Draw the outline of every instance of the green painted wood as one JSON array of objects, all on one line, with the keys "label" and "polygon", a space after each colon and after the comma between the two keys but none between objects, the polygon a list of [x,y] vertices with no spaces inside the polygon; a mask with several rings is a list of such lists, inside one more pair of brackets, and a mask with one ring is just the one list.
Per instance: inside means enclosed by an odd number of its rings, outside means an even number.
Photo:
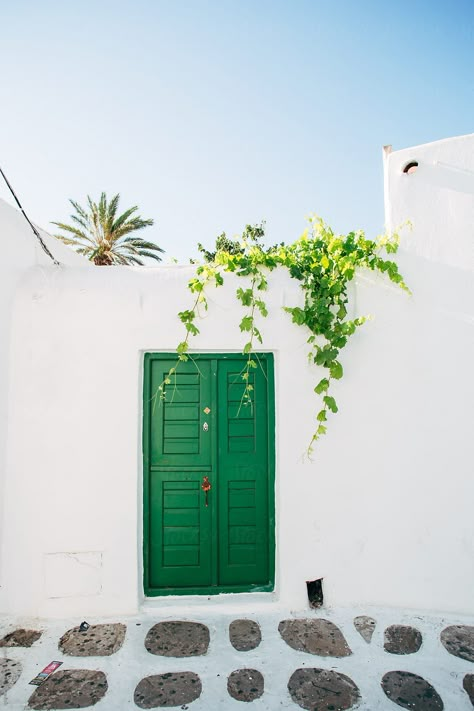
[{"label": "green painted wood", "polygon": [[211,433],[202,431],[202,426],[206,418],[202,410],[211,402],[211,389],[210,362],[203,362],[198,374],[195,364],[190,361],[180,364],[179,372],[168,377],[171,382],[166,385],[166,400],[160,400],[158,388],[168,376],[169,370],[176,365],[176,360],[150,359],[149,406],[151,411],[150,418],[150,464],[162,467],[172,465],[178,467],[211,465]]},{"label": "green painted wood", "polygon": [[149,471],[149,528],[148,585],[152,588],[203,586],[212,584],[212,563],[209,552],[212,525],[211,508],[202,506],[203,498],[201,483],[204,473],[194,468],[203,466],[210,470],[212,462],[211,432],[203,430],[202,425],[206,417],[202,410],[207,407],[211,397],[211,378],[210,363],[204,362],[198,374],[193,363],[182,363],[178,374],[170,376],[171,382],[166,385],[166,401],[153,399],[157,390],[175,364],[174,360],[150,359],[150,387],[149,408],[151,465],[160,467]]},{"label": "green painted wood", "polygon": [[[219,517],[219,581],[221,585],[265,584],[270,581],[269,520],[269,478],[267,361],[262,359],[261,366],[251,374],[249,381],[253,386],[252,405],[241,404],[244,391],[241,375],[243,361],[239,358],[220,363],[218,378],[218,415]],[[240,538],[243,530],[251,534],[245,539]],[[245,418],[240,418],[241,413],[245,414]]]},{"label": "green painted wood", "polygon": [[[191,586],[210,585],[212,580],[211,561],[209,553],[209,544],[211,540],[211,508],[202,507],[201,474],[197,472],[152,472],[150,478],[150,530],[149,553],[149,587],[154,588],[161,588],[173,586],[187,587]],[[190,488],[181,488],[184,483]]]},{"label": "green painted wood", "polygon": [[[254,389],[252,406],[242,406],[243,385],[241,375],[245,360],[241,355],[228,354],[192,356],[194,360],[180,365],[180,371],[167,387],[166,403],[153,402],[153,395],[175,361],[157,354],[147,354],[145,358],[144,415],[145,508],[144,535],[145,592],[149,595],[198,593],[207,594],[225,591],[272,590],[274,577],[274,545],[273,360],[271,355],[259,354],[261,366],[251,376]],[[211,482],[207,508],[201,486],[204,474]],[[206,406],[212,410],[208,415],[203,412]],[[208,423],[207,432],[203,428],[204,421]]]}]

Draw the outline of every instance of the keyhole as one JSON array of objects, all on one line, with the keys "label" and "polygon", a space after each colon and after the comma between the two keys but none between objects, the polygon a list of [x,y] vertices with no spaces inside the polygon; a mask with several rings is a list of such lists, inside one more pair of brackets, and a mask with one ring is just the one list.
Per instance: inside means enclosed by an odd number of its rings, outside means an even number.
[{"label": "keyhole", "polygon": [[206,422],[204,422],[203,427],[203,431],[207,432],[209,428],[208,423]]}]

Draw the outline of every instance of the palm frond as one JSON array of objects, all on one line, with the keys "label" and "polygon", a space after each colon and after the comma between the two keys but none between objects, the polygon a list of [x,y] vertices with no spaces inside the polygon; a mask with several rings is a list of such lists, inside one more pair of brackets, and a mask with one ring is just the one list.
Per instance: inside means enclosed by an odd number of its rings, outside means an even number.
[{"label": "palm frond", "polygon": [[130,263],[130,257],[128,257],[117,252],[112,252],[112,256],[114,263],[122,265],[126,265]]},{"label": "palm frond", "polygon": [[89,259],[93,251],[91,247],[80,247],[76,248],[76,250],[78,253],[89,257]]},{"label": "palm frond", "polygon": [[116,253],[121,254],[122,254],[126,253],[139,255],[140,254],[140,250],[131,245],[115,245],[115,249]]},{"label": "palm frond", "polygon": [[81,226],[83,230],[89,230],[89,225],[84,219],[73,214],[69,217],[76,223]]},{"label": "palm frond", "polygon": [[133,206],[127,210],[115,220],[112,227],[112,231],[115,233],[123,224],[123,223],[127,221],[132,214],[138,210],[138,206]]},{"label": "palm frond", "polygon": [[114,237],[116,240],[131,232],[137,231],[149,226],[153,224],[153,220],[143,220],[140,218],[135,218],[130,220],[124,224],[114,232]]},{"label": "palm frond", "polygon": [[130,255],[124,259],[128,260],[126,262],[127,264],[131,264],[139,266],[144,266],[144,264],[142,260],[135,256]]},{"label": "palm frond", "polygon": [[107,222],[107,202],[106,193],[102,191],[98,206],[98,213],[100,224],[104,227]]},{"label": "palm frond", "polygon": [[107,232],[110,234],[113,230],[113,226],[117,211],[120,195],[116,194],[109,203],[107,209]]},{"label": "palm frond", "polygon": [[140,256],[145,257],[151,258],[159,262],[163,261],[162,260],[161,256],[153,252],[151,252],[144,250],[140,250]]},{"label": "palm frond", "polygon": [[93,202],[89,195],[88,194],[87,199],[88,203],[90,212],[89,215],[93,215],[93,214],[98,212],[98,208],[96,204],[96,203]]},{"label": "palm frond", "polygon": [[85,241],[92,242],[88,236],[82,231],[75,227],[71,225],[64,224],[64,223],[53,222],[50,224],[53,224],[64,230],[73,234],[77,237]]},{"label": "palm frond", "polygon": [[151,250],[155,250],[163,253],[165,251],[155,243],[141,239],[140,237],[134,237],[130,236],[124,238],[121,242],[121,244],[131,244],[138,247]]},{"label": "palm frond", "polygon": [[76,211],[84,221],[89,222],[89,215],[85,209],[75,201],[71,199],[69,201],[72,205]]},{"label": "palm frond", "polygon": [[70,238],[60,234],[59,234],[52,235],[65,244],[72,246],[77,246],[78,242],[78,240],[76,239]]}]

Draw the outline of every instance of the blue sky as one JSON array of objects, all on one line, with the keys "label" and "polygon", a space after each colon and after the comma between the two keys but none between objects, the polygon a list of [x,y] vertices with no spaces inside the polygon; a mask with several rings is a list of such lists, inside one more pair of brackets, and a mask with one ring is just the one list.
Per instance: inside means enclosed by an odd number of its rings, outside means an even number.
[{"label": "blue sky", "polygon": [[[173,256],[183,261],[194,255],[197,241],[210,245],[222,230],[233,236],[249,222],[267,221],[267,242],[292,241],[301,233],[307,213],[317,212],[338,231],[364,228],[372,236],[383,229],[382,145],[390,143],[397,149],[474,131],[474,2],[470,0],[396,0],[167,0],[40,0],[0,1],[1,114],[0,163],[32,219],[51,231],[50,220],[66,220],[70,213],[68,197],[84,202],[86,195],[121,192],[123,208],[138,203],[142,217],[153,217],[156,225],[143,234],[167,250],[165,260]],[[2,184],[0,196],[10,199]]]}]

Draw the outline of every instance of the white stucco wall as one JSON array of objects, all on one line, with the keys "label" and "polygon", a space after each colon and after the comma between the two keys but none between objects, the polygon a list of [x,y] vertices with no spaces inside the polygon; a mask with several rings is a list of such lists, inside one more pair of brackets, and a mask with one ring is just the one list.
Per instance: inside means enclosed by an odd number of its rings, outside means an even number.
[{"label": "white stucco wall", "polygon": [[[414,235],[405,234],[403,245],[408,252],[442,264],[474,271],[474,133],[392,152],[390,145],[384,149],[385,197],[386,225],[393,229],[407,220],[413,223]],[[403,174],[403,168],[412,161],[419,162],[415,173]]]},{"label": "white stucco wall", "polygon": [[[10,339],[11,317],[15,293],[18,283],[25,274],[26,270],[35,265],[46,268],[50,266],[51,260],[42,249],[37,239],[22,214],[9,204],[0,198],[0,237],[2,245],[2,257],[0,261],[0,544],[2,539],[4,505],[4,496],[6,445],[8,428],[8,403],[10,356]],[[54,238],[40,230],[43,240],[61,265],[78,265],[83,264],[87,266],[88,262]],[[0,566],[0,587],[2,586],[1,565]],[[2,547],[0,545],[0,560]]]},{"label": "white stucco wall", "polygon": [[[472,243],[431,223],[431,205],[446,201],[445,186],[431,186],[430,201],[410,202],[411,191],[422,171],[409,176],[400,173],[400,153],[391,153],[386,161],[388,219],[412,219],[411,245],[398,255],[402,270],[415,295],[410,298],[378,276],[362,273],[351,291],[351,308],[354,314],[372,313],[375,318],[355,335],[343,354],[346,377],[337,385],[338,414],[330,419],[328,435],[318,444],[312,464],[303,458],[317,406],[313,388],[320,374],[306,363],[306,336],[280,308],[300,300],[298,285],[281,270],[270,275],[269,316],[262,324],[265,349],[275,353],[276,419],[277,578],[274,599],[296,610],[306,607],[306,580],[323,577],[327,605],[379,605],[472,613],[474,588],[472,439],[474,291],[472,275],[466,267]],[[175,314],[192,301],[185,288],[193,267],[62,269],[33,267],[24,278],[15,298],[11,367],[10,427],[6,492],[5,551],[0,611],[36,615],[84,615],[132,613],[141,605],[141,485],[142,358],[145,351],[171,351],[182,337],[181,325]],[[242,313],[233,296],[238,278],[227,276],[226,285],[210,293],[210,308],[192,345],[196,351],[240,351],[245,340],[237,329]],[[416,155],[430,161],[429,147],[420,147]],[[457,240],[452,251],[438,240]],[[467,202],[463,220],[468,218],[473,204]],[[456,212],[462,228],[469,229]]]}]

